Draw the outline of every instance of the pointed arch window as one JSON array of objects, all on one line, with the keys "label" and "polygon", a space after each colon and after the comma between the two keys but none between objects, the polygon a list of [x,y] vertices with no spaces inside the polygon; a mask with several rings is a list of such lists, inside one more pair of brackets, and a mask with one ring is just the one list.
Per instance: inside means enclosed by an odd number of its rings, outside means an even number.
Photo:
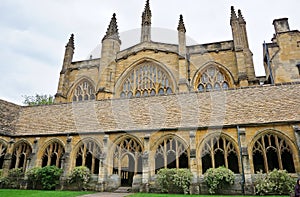
[{"label": "pointed arch window", "polygon": [[15,168],[23,168],[24,171],[26,168],[27,161],[32,151],[30,146],[29,144],[25,142],[22,142],[18,144],[14,147],[10,169]]},{"label": "pointed arch window", "polygon": [[90,171],[94,174],[98,174],[99,172],[99,167],[101,152],[102,154],[100,147],[96,142],[92,141],[84,141],[86,142],[82,142],[77,151],[76,158],[76,166],[85,166],[90,169]]},{"label": "pointed arch window", "polygon": [[0,169],[2,169],[3,168],[4,160],[5,155],[7,150],[7,146],[3,143],[0,142]]},{"label": "pointed arch window", "polygon": [[188,155],[187,150],[183,143],[179,140],[173,137],[174,136],[170,136],[166,138],[162,140],[162,142],[158,147],[155,154],[155,172],[162,168],[188,168]]},{"label": "pointed arch window", "polygon": [[136,140],[135,139],[130,137],[126,137],[118,143],[117,143],[116,147],[114,151],[113,160],[113,172],[114,174],[118,174],[121,178],[121,185],[125,186],[125,185],[129,186],[130,185],[131,186],[133,180],[133,176],[136,174],[141,174],[142,172],[142,147],[140,143]]},{"label": "pointed arch window", "polygon": [[162,68],[160,66],[150,62],[145,62],[137,66],[128,73],[122,85],[121,84],[120,97],[122,98],[143,97],[159,95],[173,94],[173,89],[170,84],[171,79],[168,73]]},{"label": "pointed arch window", "polygon": [[63,145],[62,145],[58,142],[51,142],[46,148],[43,155],[42,160],[42,167],[47,166],[52,166],[52,165],[56,166],[60,168],[61,166],[61,161],[65,151]]},{"label": "pointed arch window", "polygon": [[235,173],[239,173],[239,167],[238,156],[236,148],[235,149],[234,143],[227,139],[223,136],[216,136],[208,139],[204,142],[204,145],[201,151],[202,171],[202,173],[204,173],[210,168],[216,168],[220,166],[225,166],[225,167],[230,169],[231,170]]},{"label": "pointed arch window", "polygon": [[214,66],[210,66],[200,75],[196,82],[197,90],[200,92],[210,91],[215,90],[215,91],[226,90],[229,88],[229,83],[226,77],[221,71],[218,67]]},{"label": "pointed arch window", "polygon": [[83,80],[77,85],[74,91],[72,99],[74,102],[79,101],[95,100],[95,88],[89,81],[85,80]]},{"label": "pointed arch window", "polygon": [[261,170],[266,173],[267,172],[271,171],[276,168],[277,169],[286,170],[290,173],[294,173],[295,172],[295,168],[293,160],[293,153],[290,147],[284,139],[275,134],[270,133],[262,136],[255,142],[252,150],[254,171],[256,173]]}]

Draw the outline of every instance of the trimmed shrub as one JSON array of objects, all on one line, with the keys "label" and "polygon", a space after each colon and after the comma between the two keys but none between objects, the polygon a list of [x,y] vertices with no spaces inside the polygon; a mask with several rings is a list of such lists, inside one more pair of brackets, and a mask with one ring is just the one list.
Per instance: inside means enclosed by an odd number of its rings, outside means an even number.
[{"label": "trimmed shrub", "polygon": [[189,188],[190,184],[191,184],[192,174],[189,169],[160,169],[157,174],[157,180],[160,186],[162,192],[175,193],[182,193],[186,194],[189,192]]},{"label": "trimmed shrub", "polygon": [[41,182],[40,171],[43,168],[39,167],[36,167],[29,169],[26,173],[28,184],[29,185],[33,187],[30,189],[36,189],[36,186],[39,185],[37,184]]},{"label": "trimmed shrub", "polygon": [[42,187],[43,189],[47,190],[51,190],[55,189],[56,185],[60,184],[59,183],[59,180],[61,175],[63,171],[63,170],[55,166],[46,166],[38,170],[38,178],[39,176],[41,181]]},{"label": "trimmed shrub", "polygon": [[234,183],[234,178],[235,180],[234,174],[231,170],[226,168],[223,166],[216,168],[211,168],[206,171],[204,175],[204,181],[207,185],[208,187],[208,191],[210,194],[214,194],[226,186],[233,185]]},{"label": "trimmed shrub", "polygon": [[8,175],[7,177],[2,177],[0,183],[1,181],[2,186],[6,188],[11,188],[16,189],[20,188],[21,182],[23,181],[24,177],[24,173],[22,168],[14,168],[9,170]]},{"label": "trimmed shrub", "polygon": [[68,182],[71,184],[72,183],[76,183],[78,187],[78,190],[82,190],[82,189],[86,190],[86,184],[89,182],[91,174],[89,168],[88,168],[85,166],[79,166],[74,168],[68,178]]},{"label": "trimmed shrub", "polygon": [[263,174],[261,170],[258,174],[258,177],[255,184],[255,190],[256,194],[262,195],[273,194],[280,194],[278,195],[286,194],[290,194],[294,189],[295,182],[292,177],[288,174],[286,170],[279,170],[275,169],[267,174]]}]

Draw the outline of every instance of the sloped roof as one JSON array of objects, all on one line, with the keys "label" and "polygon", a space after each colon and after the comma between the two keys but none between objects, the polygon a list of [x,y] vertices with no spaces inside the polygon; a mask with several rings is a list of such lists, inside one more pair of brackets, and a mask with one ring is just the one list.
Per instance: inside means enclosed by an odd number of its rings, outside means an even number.
[{"label": "sloped roof", "polygon": [[14,104],[0,99],[0,133],[5,134],[11,134],[15,132],[15,124],[18,119],[21,108],[20,106]]},{"label": "sloped roof", "polygon": [[[11,112],[7,113],[8,117],[3,119],[5,109],[1,109],[1,124],[10,123],[7,127],[1,127],[1,131],[10,131],[17,135],[56,134],[79,132],[81,133],[90,132],[136,131],[198,127],[222,126],[284,122],[300,122],[300,104],[299,106],[300,84],[296,84],[269,86],[258,86],[224,91],[200,93],[195,93],[127,99],[117,99],[52,105],[28,107],[19,107],[11,104]],[[19,109],[19,116],[16,115]]]}]

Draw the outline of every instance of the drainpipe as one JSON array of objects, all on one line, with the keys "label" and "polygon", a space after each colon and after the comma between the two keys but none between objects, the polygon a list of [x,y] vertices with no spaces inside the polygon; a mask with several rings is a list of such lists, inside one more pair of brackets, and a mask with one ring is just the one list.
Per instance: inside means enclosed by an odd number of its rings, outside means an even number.
[{"label": "drainpipe", "polygon": [[240,152],[240,159],[242,170],[242,176],[241,185],[242,193],[244,196],[245,192],[245,180],[244,167],[242,157],[242,150],[240,136],[240,129],[238,125],[237,124],[238,139],[238,144]]},{"label": "drainpipe", "polygon": [[191,85],[190,70],[190,56],[189,51],[186,55],[188,66],[188,71],[187,69],[188,73],[188,84],[189,82],[188,86],[189,92],[191,91]]}]

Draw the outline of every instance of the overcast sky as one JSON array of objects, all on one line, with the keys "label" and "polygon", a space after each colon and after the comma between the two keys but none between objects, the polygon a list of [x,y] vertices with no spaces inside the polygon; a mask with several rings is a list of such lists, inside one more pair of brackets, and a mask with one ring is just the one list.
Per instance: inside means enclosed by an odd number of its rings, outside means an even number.
[{"label": "overcast sky", "polygon": [[[126,45],[126,41],[122,40],[122,35],[128,35],[128,32],[136,31],[141,26],[141,16],[146,0],[14,0],[1,0],[0,7],[0,56],[1,60],[0,67],[0,98],[18,104],[22,104],[22,95],[49,94],[53,95],[56,93],[59,76],[62,64],[65,47],[71,33],[75,34],[75,48],[74,61],[86,59],[89,55],[101,42],[113,13],[117,14],[117,20],[122,42]],[[219,0],[212,0],[208,1],[194,0],[149,0],[152,13],[152,27],[157,30],[163,30],[167,29],[176,31],[180,14],[182,13],[188,36],[197,43],[201,44],[228,40],[232,40],[230,21],[230,6],[234,5],[236,10],[241,9],[247,24],[248,37],[254,60],[257,75],[263,75],[262,62],[262,41],[270,42],[274,32],[272,21],[277,18],[288,17],[291,30],[300,29],[300,0],[294,0]],[[164,40],[158,40],[152,40],[164,42]],[[138,34],[136,40],[140,39]]]}]

